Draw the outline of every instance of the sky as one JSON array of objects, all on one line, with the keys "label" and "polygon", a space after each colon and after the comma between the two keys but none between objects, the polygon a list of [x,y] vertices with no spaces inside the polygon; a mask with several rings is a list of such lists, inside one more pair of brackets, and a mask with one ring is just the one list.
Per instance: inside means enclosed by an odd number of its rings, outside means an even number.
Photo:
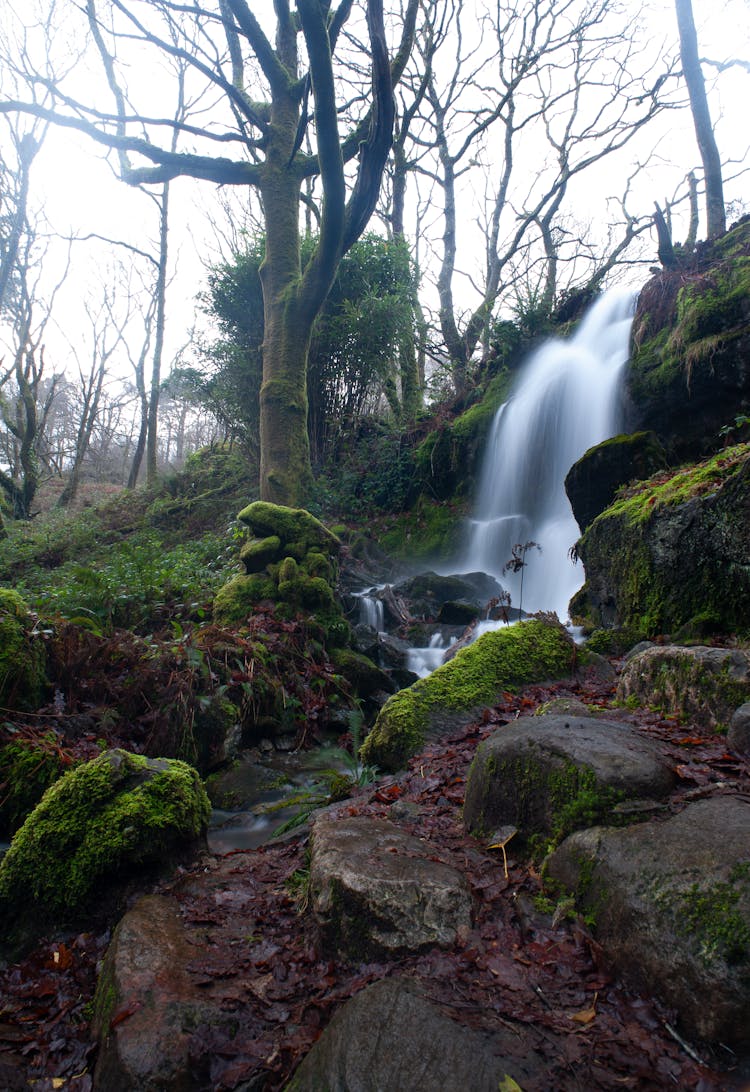
[{"label": "sky", "polygon": [[[157,223],[153,204],[146,196],[118,181],[106,154],[83,136],[51,128],[33,170],[33,196],[52,228],[62,234],[97,234],[146,249],[155,246]],[[183,346],[194,321],[202,322],[196,296],[205,285],[206,265],[219,260],[222,250],[212,223],[223,220],[214,185],[180,178],[172,184],[171,274],[166,361]],[[89,240],[74,245],[71,273],[56,302],[58,330],[48,334],[55,347],[55,367],[66,362],[70,343],[82,345],[86,338],[86,321],[81,312],[86,298],[96,298],[103,278],[111,277],[112,259],[108,246]],[[645,140],[656,151],[654,165],[639,178],[633,207],[651,210],[654,199],[663,203],[689,168],[700,164],[689,111],[673,114]],[[693,0],[702,56],[717,60],[750,57],[750,2],[743,0]],[[712,68],[705,68],[707,79],[713,80],[709,95],[721,152],[737,159],[745,154],[750,138],[746,117],[750,74],[740,69],[729,70],[714,80]],[[609,164],[590,176],[577,195],[578,216],[607,221],[606,195],[617,196],[634,154],[629,149],[619,164]],[[466,290],[466,306],[471,306],[470,278],[481,279],[481,244],[475,223],[480,204],[469,196],[460,204],[465,217],[459,237],[467,245],[458,255],[464,277],[458,279],[459,293]],[[653,32],[653,41],[678,40],[672,0],[653,0],[639,7]],[[46,275],[52,284],[63,257],[59,245],[47,261]],[[729,203],[750,191],[744,179],[726,186]],[[122,374],[128,374],[129,365],[122,361],[118,366]],[[675,225],[675,238],[680,238],[682,225]],[[429,303],[431,288],[424,286]]]}]

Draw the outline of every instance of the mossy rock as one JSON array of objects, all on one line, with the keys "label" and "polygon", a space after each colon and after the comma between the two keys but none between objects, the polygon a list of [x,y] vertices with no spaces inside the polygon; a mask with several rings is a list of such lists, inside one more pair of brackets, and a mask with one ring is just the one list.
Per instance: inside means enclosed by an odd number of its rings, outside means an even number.
[{"label": "mossy rock", "polygon": [[394,686],[391,677],[366,656],[347,649],[341,648],[333,650],[331,658],[337,672],[343,676],[350,685],[355,694],[360,697],[367,697],[378,691],[393,692]]},{"label": "mossy rock", "polygon": [[31,618],[25,600],[13,589],[0,589],[0,705],[7,709],[36,709],[41,702],[47,682],[45,672],[46,658],[42,638],[32,633]]},{"label": "mossy rock", "polygon": [[593,521],[579,541],[577,550],[586,568],[586,586],[571,602],[572,613],[594,627],[627,627],[646,636],[673,632],[696,617],[710,617],[715,631],[747,633],[750,614],[750,444],[739,444],[721,451],[707,460],[656,476],[629,489]]},{"label": "mossy rock", "polygon": [[288,553],[292,543],[300,559],[311,549],[333,557],[339,553],[341,545],[339,540],[317,519],[304,509],[294,509],[257,500],[237,514],[239,519],[250,527],[254,535],[260,538],[277,536]]},{"label": "mossy rock", "polygon": [[616,696],[623,702],[636,702],[643,707],[655,707],[713,730],[726,730],[734,711],[750,699],[750,652],[740,649],[727,649],[696,646],[654,645],[631,657],[622,670]]},{"label": "mossy rock", "polygon": [[221,625],[229,625],[245,621],[255,610],[260,602],[267,600],[275,600],[278,592],[277,586],[270,577],[258,574],[239,574],[218,590],[213,602],[213,615],[216,622]]},{"label": "mossy rock", "polygon": [[537,619],[532,619],[508,628],[495,630],[483,635],[430,675],[390,698],[381,711],[372,730],[361,747],[362,760],[388,770],[397,770],[423,746],[428,736],[470,721],[479,715],[481,710],[496,703],[504,691],[514,691],[525,684],[569,677],[575,667],[576,651],[574,643],[561,625]]},{"label": "mossy rock", "polygon": [[21,737],[9,739],[0,750],[0,838],[8,838],[16,831],[39,802],[47,788],[57,780],[70,765],[70,759],[61,751],[55,733],[49,732],[36,739]]},{"label": "mossy rock", "polygon": [[666,454],[655,433],[643,431],[615,436],[589,449],[570,469],[565,479],[565,489],[579,527],[583,530],[614,501],[616,492],[619,487],[633,480],[644,480],[667,466]]},{"label": "mossy rock", "polygon": [[153,759],[114,749],[72,770],[53,784],[13,838],[10,848],[0,864],[0,918],[6,922],[0,940],[11,947],[27,940],[33,930],[78,921],[87,911],[94,911],[107,892],[146,867],[160,866],[198,847],[204,837],[211,808],[198,772],[179,760]]},{"label": "mossy rock", "polygon": [[750,412],[750,220],[745,218],[722,237],[702,246],[696,255],[683,261],[678,269],[658,273],[641,291],[633,325],[633,350],[627,376],[628,393],[638,428],[653,429],[670,452],[681,458],[694,457],[714,448],[720,429],[732,423],[737,415]]},{"label": "mossy rock", "polygon": [[280,538],[276,534],[261,539],[253,538],[247,541],[243,546],[240,552],[240,559],[248,574],[260,573],[271,563],[278,560],[282,547]]}]

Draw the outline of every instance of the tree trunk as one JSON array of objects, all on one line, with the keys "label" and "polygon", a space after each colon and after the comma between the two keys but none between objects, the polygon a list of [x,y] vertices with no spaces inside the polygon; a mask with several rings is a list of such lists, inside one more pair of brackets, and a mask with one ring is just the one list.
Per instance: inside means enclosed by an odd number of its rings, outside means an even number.
[{"label": "tree trunk", "polygon": [[704,171],[706,196],[707,226],[707,237],[712,240],[726,231],[726,217],[723,193],[723,185],[721,161],[712,125],[698,50],[698,44],[691,0],[675,0],[683,74],[687,85],[694,125]]}]

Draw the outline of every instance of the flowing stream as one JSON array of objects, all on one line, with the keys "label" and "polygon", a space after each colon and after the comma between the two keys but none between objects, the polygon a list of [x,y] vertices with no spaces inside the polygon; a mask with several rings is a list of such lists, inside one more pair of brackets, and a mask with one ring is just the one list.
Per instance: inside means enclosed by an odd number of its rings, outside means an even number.
[{"label": "flowing stream", "polygon": [[[541,346],[523,367],[509,400],[498,409],[490,432],[468,544],[459,567],[464,571],[482,571],[496,576],[511,595],[512,605],[527,611],[554,610],[563,621],[567,618],[569,600],[583,582],[582,568],[572,563],[567,553],[580,534],[563,486],[568,469],[592,446],[616,434],[620,425],[620,389],[629,354],[629,338],[635,302],[632,290],[610,289],[592,305],[573,336],[566,340],[553,339]],[[524,567],[516,573],[503,571],[513,554],[514,545],[534,543],[523,555]]]}]

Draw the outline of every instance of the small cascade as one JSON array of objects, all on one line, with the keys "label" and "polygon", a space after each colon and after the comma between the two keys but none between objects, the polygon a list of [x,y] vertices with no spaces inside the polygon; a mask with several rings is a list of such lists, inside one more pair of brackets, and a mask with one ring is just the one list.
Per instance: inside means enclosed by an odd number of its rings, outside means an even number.
[{"label": "small cascade", "polygon": [[[554,610],[565,620],[570,598],[582,583],[582,569],[574,566],[567,553],[580,534],[563,486],[568,469],[592,446],[616,434],[620,423],[619,398],[621,382],[629,352],[629,338],[636,297],[631,290],[611,289],[594,303],[570,340],[550,340],[532,355],[520,374],[509,401],[497,411],[489,438],[467,550],[460,566],[466,571],[482,571],[497,577],[510,592],[513,606],[527,611]],[[515,544],[537,543],[526,552],[523,573],[504,572]]]},{"label": "small cascade", "polygon": [[371,588],[356,594],[359,601],[359,622],[375,629],[379,634],[385,630],[384,620],[384,608],[382,600],[371,594],[376,588]]}]

